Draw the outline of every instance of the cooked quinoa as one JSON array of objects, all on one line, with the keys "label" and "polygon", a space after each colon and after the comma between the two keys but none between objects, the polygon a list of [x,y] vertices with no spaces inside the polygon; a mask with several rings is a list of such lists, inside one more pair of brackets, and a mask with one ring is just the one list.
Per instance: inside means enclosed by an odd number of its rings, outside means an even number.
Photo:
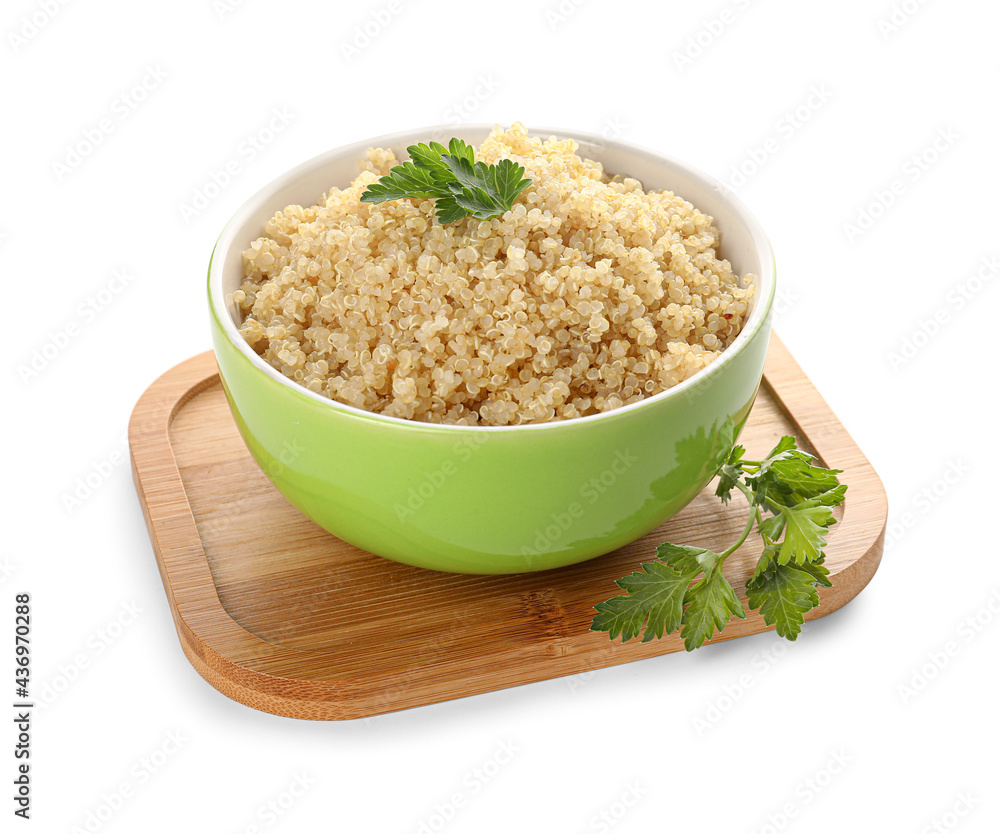
[{"label": "cooked quinoa", "polygon": [[360,409],[424,422],[500,426],[574,418],[615,409],[670,388],[710,364],[740,333],[753,289],[753,276],[736,277],[729,262],[716,256],[721,237],[713,219],[670,191],[645,191],[637,179],[609,176],[597,162],[579,157],[576,141],[531,138],[519,122],[506,131],[497,126],[476,153],[487,164],[507,157],[523,165],[532,181],[509,212],[486,222],[469,217],[443,227],[435,218],[433,199],[410,199],[374,204],[360,201],[361,192],[398,162],[391,150],[369,148],[359,176],[344,190],[333,188],[318,205],[280,210],[243,254],[245,281],[234,297],[244,315],[240,333],[267,362],[309,390]]}]

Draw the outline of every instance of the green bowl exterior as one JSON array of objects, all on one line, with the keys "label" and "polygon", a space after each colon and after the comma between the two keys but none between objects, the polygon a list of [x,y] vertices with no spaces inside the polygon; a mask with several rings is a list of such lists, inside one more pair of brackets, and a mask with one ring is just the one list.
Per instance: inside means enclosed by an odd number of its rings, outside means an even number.
[{"label": "green bowl exterior", "polygon": [[331,534],[378,556],[425,568],[458,573],[505,574],[556,568],[605,554],[654,529],[689,503],[714,475],[735,442],[751,408],[761,378],[770,332],[770,310],[743,344],[728,350],[714,365],[679,390],[612,413],[522,429],[445,427],[391,420],[327,403],[265,374],[229,340],[213,308],[213,340],[223,386],[239,431],[262,471],[294,506]]}]

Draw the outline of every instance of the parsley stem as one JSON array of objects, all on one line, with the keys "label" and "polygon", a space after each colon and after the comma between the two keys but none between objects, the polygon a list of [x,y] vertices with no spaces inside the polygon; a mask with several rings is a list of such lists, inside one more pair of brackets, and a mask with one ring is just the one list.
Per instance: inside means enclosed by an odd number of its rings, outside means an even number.
[{"label": "parsley stem", "polygon": [[742,546],[748,537],[753,528],[754,523],[760,514],[753,494],[741,481],[736,481],[735,485],[746,497],[750,506],[750,512],[743,532],[738,540],[730,547],[720,553],[719,564],[723,561],[730,555]]},{"label": "parsley stem", "polygon": [[760,526],[763,521],[762,514],[758,506],[755,511],[759,534],[766,545],[774,546],[775,541],[768,537],[764,532],[760,531]]}]

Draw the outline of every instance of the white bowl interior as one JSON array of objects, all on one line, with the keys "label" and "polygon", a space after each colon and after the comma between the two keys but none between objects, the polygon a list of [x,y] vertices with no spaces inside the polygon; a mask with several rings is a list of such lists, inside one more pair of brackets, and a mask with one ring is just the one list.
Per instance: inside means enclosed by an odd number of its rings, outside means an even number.
[{"label": "white bowl interior", "polygon": [[[242,253],[252,241],[263,234],[265,224],[276,212],[289,205],[314,206],[331,187],[345,187],[359,174],[358,164],[368,147],[391,147],[399,158],[405,158],[405,147],[431,138],[457,136],[478,147],[490,132],[490,124],[459,127],[431,127],[369,139],[323,154],[296,167],[258,192],[234,215],[218,240],[212,260],[209,283],[210,302],[218,312],[229,338],[264,371],[285,384],[296,385],[259,357],[238,333],[241,316],[232,294],[243,282]],[[741,201],[718,181],[688,166],[653,151],[575,131],[539,128],[530,130],[533,135],[571,138],[578,142],[580,155],[600,161],[607,172],[632,176],[641,181],[646,190],[669,189],[714,218],[723,235],[719,255],[729,260],[738,275],[752,273],[757,276],[756,290],[744,328],[737,340],[711,367],[667,391],[649,398],[645,402],[686,387],[720,362],[752,334],[762,322],[764,309],[774,290],[774,265],[771,247],[760,226]],[[333,405],[353,411],[357,409],[314,395]]]}]

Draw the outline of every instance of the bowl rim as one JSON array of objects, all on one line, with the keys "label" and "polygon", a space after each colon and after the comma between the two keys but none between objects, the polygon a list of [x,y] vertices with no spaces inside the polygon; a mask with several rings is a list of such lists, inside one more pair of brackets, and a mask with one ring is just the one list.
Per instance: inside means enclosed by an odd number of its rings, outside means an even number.
[{"label": "bowl rim", "polygon": [[581,131],[547,128],[526,128],[529,135],[546,138],[553,136],[596,146],[601,150],[610,148],[664,162],[703,182],[722,197],[746,226],[761,262],[760,274],[756,276],[756,300],[738,337],[713,362],[690,377],[664,391],[606,412],[545,422],[500,426],[435,423],[383,415],[343,403],[312,391],[286,376],[260,357],[243,337],[228,311],[222,284],[222,270],[217,255],[228,250],[236,241],[236,234],[247,219],[290,183],[339,158],[353,155],[360,159],[369,147],[384,147],[414,142],[428,136],[436,137],[447,132],[490,132],[495,125],[482,123],[463,125],[436,125],[381,135],[330,150],[303,162],[273,179],[244,202],[223,228],[213,248],[209,263],[207,287],[212,318],[229,342],[257,369],[292,392],[349,417],[424,431],[480,432],[547,431],[594,424],[600,421],[620,419],[635,411],[681,396],[718,373],[747,345],[768,320],[775,295],[776,273],[773,249],[760,224],[736,194],[717,179],[675,158],[643,146]]}]

